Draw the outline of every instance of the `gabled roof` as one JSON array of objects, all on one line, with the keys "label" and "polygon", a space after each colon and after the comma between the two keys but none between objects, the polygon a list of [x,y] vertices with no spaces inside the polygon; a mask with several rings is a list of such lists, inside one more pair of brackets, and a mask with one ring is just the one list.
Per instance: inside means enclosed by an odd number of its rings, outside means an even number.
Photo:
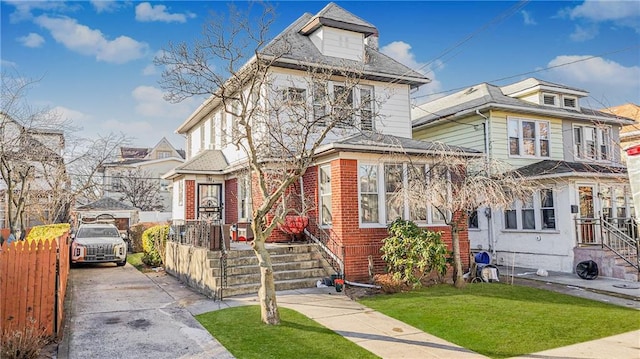
[{"label": "gabled roof", "polygon": [[584,90],[567,86],[565,85],[551,82],[535,78],[529,78],[512,84],[506,85],[501,87],[502,91],[505,95],[510,95],[528,90],[530,89],[539,88],[550,90],[565,91],[569,91],[578,94],[582,96],[587,96],[588,92]]},{"label": "gabled roof", "polygon": [[96,201],[82,206],[77,207],[76,210],[82,211],[95,210],[137,210],[136,208],[121,202],[110,197],[104,197]]},{"label": "gabled roof", "polygon": [[418,140],[390,135],[386,135],[373,132],[364,132],[355,135],[349,136],[320,147],[316,153],[318,155],[328,152],[343,151],[347,151],[377,153],[393,153],[422,154],[455,153],[463,155],[476,156],[483,154],[476,150],[459,146],[454,146],[436,142]]},{"label": "gabled roof", "polygon": [[228,163],[222,151],[218,150],[204,150],[189,160],[173,169],[161,177],[168,179],[173,178],[181,174],[212,174],[217,173],[221,174],[228,167]]},{"label": "gabled roof", "polygon": [[481,83],[472,87],[418,106],[412,110],[412,125],[414,129],[442,120],[451,120],[473,114],[476,110],[499,109],[516,112],[544,115],[581,120],[599,121],[604,123],[631,124],[631,120],[608,113],[583,107],[576,109],[559,108],[536,104],[505,95],[501,87],[486,83]]},{"label": "gabled roof", "polygon": [[120,157],[123,159],[142,159],[146,157],[150,150],[150,149],[146,148],[128,147],[120,147]]},{"label": "gabled roof", "polygon": [[626,167],[597,165],[589,163],[560,161],[556,160],[544,160],[517,169],[516,172],[524,177],[535,178],[580,177],[591,176],[600,177],[605,176],[626,177],[627,171]]}]

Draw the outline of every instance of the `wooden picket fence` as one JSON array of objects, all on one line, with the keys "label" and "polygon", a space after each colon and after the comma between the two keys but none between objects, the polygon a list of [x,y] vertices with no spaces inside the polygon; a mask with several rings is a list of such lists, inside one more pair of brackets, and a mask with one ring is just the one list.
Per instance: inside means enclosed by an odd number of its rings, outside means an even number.
[{"label": "wooden picket fence", "polygon": [[64,303],[69,272],[69,232],[59,237],[41,241],[19,241],[8,244],[4,242],[0,247],[0,327],[4,331],[24,331],[28,329],[34,329],[46,336],[61,335],[64,316]]}]

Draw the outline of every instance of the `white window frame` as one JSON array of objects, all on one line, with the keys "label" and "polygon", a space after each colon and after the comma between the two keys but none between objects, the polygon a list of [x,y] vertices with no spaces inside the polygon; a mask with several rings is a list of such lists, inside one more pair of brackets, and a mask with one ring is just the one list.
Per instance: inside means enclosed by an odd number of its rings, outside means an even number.
[{"label": "white window frame", "polygon": [[[572,129],[572,144],[574,158],[578,161],[596,161],[609,162],[613,160],[611,130],[610,126],[583,125],[573,124]],[[589,155],[587,140],[587,130],[592,130],[594,135],[593,143],[595,152],[593,156]],[[576,131],[579,131],[581,138],[581,144],[576,143]],[[602,157],[604,152],[606,152],[606,157]]]},{"label": "white window frame", "polygon": [[[551,158],[551,125],[549,121],[538,120],[514,117],[507,117],[507,152],[509,157],[524,158]],[[534,123],[534,127],[535,133],[533,138],[534,144],[534,154],[532,155],[525,153],[525,141],[523,127],[524,129],[523,123]],[[518,154],[511,154],[511,139],[516,137],[511,136],[510,130],[515,123],[517,128]],[[542,138],[541,131],[542,125],[546,125],[547,131],[546,138]],[[545,140],[547,144],[547,155],[542,155],[542,144]]]},{"label": "white window frame", "polygon": [[251,218],[251,214],[250,193],[251,193],[249,180],[249,176],[241,176],[237,178],[237,195],[238,217],[238,221],[248,222]]},{"label": "white window frame", "polygon": [[[360,105],[360,130],[373,131],[375,130],[375,118],[374,114],[375,108],[375,87],[370,85],[360,85],[358,89],[358,93]],[[362,93],[367,91],[369,92],[368,97]]]},{"label": "white window frame", "polygon": [[[318,213],[320,226],[323,227],[332,227],[332,200],[331,177],[331,164],[326,164],[318,167],[318,189],[319,205],[319,209]],[[325,218],[323,209],[325,206],[327,207],[329,216],[330,217],[328,220]],[[326,178],[328,181],[324,182],[322,181]],[[322,186],[326,184],[329,186]],[[328,191],[323,190],[326,188]],[[323,177],[323,173],[325,174]]]},{"label": "white window frame", "polygon": [[[386,170],[387,166],[402,165],[402,184],[403,188],[408,188],[408,168],[409,164],[405,162],[394,162],[376,163],[364,161],[358,161],[358,212],[359,224],[361,228],[375,228],[386,227],[394,218],[388,218],[387,209],[387,204],[389,201],[386,185]],[[372,222],[362,222],[362,187],[360,181],[360,170],[361,166],[374,166],[376,169],[377,192],[376,193],[378,200],[377,206],[378,214],[377,220]],[[429,203],[426,204],[426,219],[416,219],[411,217],[410,203],[407,191],[402,191],[403,201],[401,212],[401,218],[407,220],[412,220],[417,224],[423,226],[446,226],[445,220],[436,219],[434,213],[437,209]],[[429,169],[431,165],[423,163],[418,164],[410,164],[419,169],[424,169],[425,177],[430,175]],[[375,194],[372,192],[367,192],[363,194]]]},{"label": "white window frame", "polygon": [[[502,230],[506,232],[558,232],[558,226],[557,216],[558,212],[557,190],[553,188],[545,188],[545,190],[552,190],[552,195],[553,207],[542,207],[541,190],[535,190],[528,205],[519,200],[515,201],[511,206],[503,211],[502,220],[503,221]],[[547,210],[551,209],[554,211],[555,223],[555,228],[544,228],[544,224],[542,220],[542,214],[543,208]],[[532,211],[534,216],[534,228],[524,228],[524,215],[525,211]],[[515,211],[516,228],[506,228],[506,216],[509,211]]]},{"label": "white window frame", "polygon": [[[351,95],[350,94],[351,108],[344,106],[334,107],[332,113],[335,114],[339,113],[340,108],[345,108],[346,111],[352,112],[350,118],[350,124],[335,126],[338,128],[348,128],[353,127],[362,130],[367,130],[371,131],[375,130],[375,86],[361,84],[359,85],[350,87]],[[336,105],[335,88],[340,87],[348,88],[347,84],[339,82],[329,82],[327,87],[328,93],[327,95],[330,96],[330,103]],[[363,90],[368,90],[370,94],[370,99],[366,102],[370,105],[369,110],[359,109],[357,108],[363,106]],[[368,112],[371,120],[363,122],[364,114]],[[317,120],[315,105],[316,107],[316,99],[314,99],[314,116]],[[371,122],[366,127],[365,122]],[[319,109],[322,106],[318,105]]]}]

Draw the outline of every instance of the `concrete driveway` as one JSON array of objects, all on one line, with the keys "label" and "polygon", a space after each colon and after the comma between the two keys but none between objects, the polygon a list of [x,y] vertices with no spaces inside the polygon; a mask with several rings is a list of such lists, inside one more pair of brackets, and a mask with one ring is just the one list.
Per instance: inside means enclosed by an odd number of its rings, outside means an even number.
[{"label": "concrete driveway", "polygon": [[105,358],[151,358],[155,359],[196,358],[233,358],[233,356],[196,321],[188,310],[181,306],[165,291],[144,274],[128,264],[123,267],[117,267],[113,264],[100,264],[73,268],[70,273],[66,319],[63,340],[58,349],[58,358],[64,359]]}]

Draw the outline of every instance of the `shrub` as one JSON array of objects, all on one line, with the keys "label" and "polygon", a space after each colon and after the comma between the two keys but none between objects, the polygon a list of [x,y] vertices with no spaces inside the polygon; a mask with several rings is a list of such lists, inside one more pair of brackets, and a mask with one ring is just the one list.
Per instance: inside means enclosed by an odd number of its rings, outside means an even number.
[{"label": "shrub", "polygon": [[383,239],[382,254],[382,259],[386,261],[388,271],[397,280],[402,281],[414,287],[420,286],[422,277],[434,270],[441,275],[446,274],[447,264],[447,247],[441,239],[441,233],[432,232],[419,228],[414,222],[397,219],[389,225],[389,237]]},{"label": "shrub", "polygon": [[130,226],[129,231],[129,240],[131,244],[132,252],[135,253],[143,252],[144,251],[142,242],[142,238],[144,231],[158,224],[154,222],[142,222],[134,225]]},{"label": "shrub", "polygon": [[144,254],[142,258],[142,262],[150,266],[162,266],[165,252],[165,246],[169,233],[169,225],[156,225],[144,231],[142,237],[142,243]]},{"label": "shrub", "polygon": [[379,285],[384,293],[390,294],[395,293],[401,292],[410,289],[405,282],[395,278],[392,274],[376,274],[374,277],[374,284]]},{"label": "shrub", "polygon": [[61,224],[56,224],[35,226],[31,228],[26,238],[28,242],[35,241],[47,240],[61,236],[65,233],[69,232],[70,228],[70,224],[66,223],[59,223]]},{"label": "shrub", "polygon": [[3,330],[2,334],[0,337],[0,358],[15,359],[38,359],[42,348],[48,344],[49,340],[42,329],[38,329],[32,320],[30,324],[23,330]]}]

